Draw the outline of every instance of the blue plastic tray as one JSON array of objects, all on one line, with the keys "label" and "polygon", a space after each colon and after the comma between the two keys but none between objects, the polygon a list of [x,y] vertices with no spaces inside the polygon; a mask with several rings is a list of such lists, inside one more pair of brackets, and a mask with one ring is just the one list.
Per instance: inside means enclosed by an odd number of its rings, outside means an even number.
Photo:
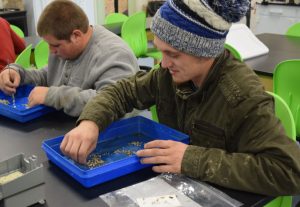
[{"label": "blue plastic tray", "polygon": [[[19,86],[15,95],[14,94],[15,100],[15,105],[13,105],[13,101],[12,96],[7,95],[0,91],[0,101],[1,99],[0,108],[0,115],[10,118],[23,123],[31,120],[41,116],[49,112],[54,111],[54,109],[43,105],[34,106],[29,108],[27,105],[28,101],[28,97],[30,93],[33,88],[33,86],[29,85],[25,85],[23,86]],[[4,104],[3,101],[8,101],[8,104]]]},{"label": "blue plastic tray", "polygon": [[46,153],[49,160],[50,160],[61,168],[85,187],[91,187],[93,186],[133,172],[143,168],[151,166],[151,165],[140,164],[140,159],[135,154],[136,151],[143,148],[143,144],[155,139],[176,140],[188,144],[189,138],[187,135],[163,125],[157,123],[153,121],[140,116],[135,117],[115,122],[102,132],[98,140],[97,147],[91,154],[87,160],[91,160],[94,155],[101,155],[101,159],[103,162],[100,166],[94,167],[89,167],[86,165],[81,165],[63,155],[60,150],[60,144],[63,138],[63,136],[46,140],[42,143],[42,147]]}]

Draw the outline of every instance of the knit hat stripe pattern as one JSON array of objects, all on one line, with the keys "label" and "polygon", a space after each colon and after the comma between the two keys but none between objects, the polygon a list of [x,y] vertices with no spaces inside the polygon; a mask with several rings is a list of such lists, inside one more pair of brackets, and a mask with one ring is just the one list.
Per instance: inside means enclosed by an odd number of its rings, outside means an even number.
[{"label": "knit hat stripe pattern", "polygon": [[183,0],[183,1],[190,9],[196,13],[201,17],[205,19],[206,22],[214,28],[220,30],[229,30],[231,23],[228,22],[223,19],[222,17],[215,13],[214,12],[208,4],[204,1],[204,2],[197,0]]},{"label": "knit hat stripe pattern", "polygon": [[199,57],[210,57],[214,58],[218,56],[223,52],[224,48],[225,39],[231,25],[231,23],[239,21],[246,13],[250,4],[249,0],[167,0],[161,8],[156,13],[153,19],[151,27],[152,32],[160,39],[179,51]]},{"label": "knit hat stripe pattern", "polygon": [[161,11],[161,16],[172,24],[192,33],[196,34],[201,34],[205,37],[210,38],[224,38],[227,34],[228,31],[223,31],[212,28],[201,18],[194,12],[187,7],[182,1],[183,0],[171,0],[169,6],[167,5],[162,6],[161,9],[165,11]]},{"label": "knit hat stripe pattern", "polygon": [[160,39],[173,47],[178,50],[195,56],[202,57],[217,57],[220,53],[220,51],[223,51],[224,47],[225,38],[218,39],[214,39],[206,38],[201,36],[195,35],[176,26],[170,23],[161,17],[160,13],[156,13],[153,19],[151,27],[152,32]]}]

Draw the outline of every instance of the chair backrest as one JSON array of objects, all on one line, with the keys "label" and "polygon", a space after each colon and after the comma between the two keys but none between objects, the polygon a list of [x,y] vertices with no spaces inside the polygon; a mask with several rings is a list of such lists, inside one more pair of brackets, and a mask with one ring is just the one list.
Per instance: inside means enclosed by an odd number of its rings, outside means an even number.
[{"label": "chair backrest", "polygon": [[30,58],[31,54],[32,44],[31,44],[27,46],[18,56],[15,61],[15,63],[19,64],[20,65],[24,68],[26,68],[24,69],[30,68],[31,64],[30,63]]},{"label": "chair backrest", "polygon": [[127,20],[128,18],[128,16],[124,14],[120,13],[112,13],[108,15],[105,18],[105,24],[110,24],[119,22],[123,22]]},{"label": "chair backrest", "polygon": [[[296,141],[296,131],[294,119],[291,111],[286,102],[278,95],[271,92],[267,92],[270,94],[274,97],[275,105],[275,113],[276,115],[280,120],[283,126],[288,137],[295,141]],[[279,196],[264,206],[265,207],[292,207],[292,196]]]},{"label": "chair backrest", "polygon": [[274,74],[273,77],[273,87],[274,93],[280,96],[286,102],[290,109],[293,115],[295,121],[296,129],[296,135],[299,136],[300,134],[300,92],[299,88],[300,76],[300,59],[298,60],[290,60],[284,61],[278,64],[275,68]]},{"label": "chair backrest", "polygon": [[273,200],[268,203],[269,204],[264,205],[264,207],[292,207],[292,196],[280,196],[278,197],[277,197]]},{"label": "chair backrest", "polygon": [[288,28],[287,32],[286,33],[287,36],[298,37],[300,37],[300,22],[299,22],[297,23],[296,23]]},{"label": "chair backrest", "polygon": [[10,24],[11,29],[16,33],[19,37],[24,38],[25,34],[24,36],[24,33],[18,26]]},{"label": "chair backrest", "polygon": [[[152,115],[152,120],[159,123],[159,121],[157,113],[156,105],[154,105],[150,107],[151,117]],[[159,69],[160,68],[160,64],[156,64],[152,69],[153,70]]]},{"label": "chair backrest", "polygon": [[41,40],[36,46],[34,50],[34,54],[35,64],[37,69],[41,69],[42,68],[48,64],[49,50],[49,46],[47,42],[43,40]]},{"label": "chair backrest", "polygon": [[241,62],[243,62],[243,60],[240,53],[231,45],[227,43],[225,43],[224,48],[229,50],[232,55]]},{"label": "chair backrest", "polygon": [[280,120],[283,126],[288,137],[295,141],[296,139],[296,131],[295,122],[291,111],[289,107],[285,101],[278,95],[274,93],[270,92],[268,92],[269,94],[273,96],[275,103],[275,113],[276,115]]},{"label": "chair backrest", "polygon": [[122,39],[126,42],[133,51],[136,57],[140,57],[146,54],[147,50],[147,45],[146,24],[146,14],[143,12],[139,12],[132,15],[123,23],[121,31],[121,35]]}]

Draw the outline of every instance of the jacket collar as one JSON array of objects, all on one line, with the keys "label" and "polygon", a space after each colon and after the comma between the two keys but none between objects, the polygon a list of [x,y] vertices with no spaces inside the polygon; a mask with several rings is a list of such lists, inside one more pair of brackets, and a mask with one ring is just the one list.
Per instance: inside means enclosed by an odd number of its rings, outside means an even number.
[{"label": "jacket collar", "polygon": [[192,81],[189,81],[185,83],[179,85],[175,85],[176,94],[183,99],[188,99],[190,96],[204,93],[212,86],[218,85],[216,80],[220,72],[225,61],[228,57],[228,54],[225,49],[215,60],[211,67],[211,68],[201,88],[197,88],[193,83]]}]

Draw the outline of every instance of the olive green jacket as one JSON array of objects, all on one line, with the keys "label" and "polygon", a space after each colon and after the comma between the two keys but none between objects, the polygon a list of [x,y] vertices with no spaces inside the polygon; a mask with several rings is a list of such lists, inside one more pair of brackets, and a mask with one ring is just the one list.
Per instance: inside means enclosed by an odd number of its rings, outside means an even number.
[{"label": "olive green jacket", "polygon": [[101,91],[96,97],[87,104],[79,120],[91,120],[97,123],[101,130],[134,108],[145,109],[156,103],[159,122],[188,134],[190,138],[190,144],[184,155],[181,170],[183,174],[204,181],[208,181],[225,187],[262,194],[273,195],[288,195],[300,193],[300,150],[296,143],[287,137],[281,124],[274,114],[274,103],[272,97],[265,92],[263,87],[255,73],[244,64],[237,61],[224,52],[215,62],[202,88],[196,89],[190,82],[179,86],[174,84],[168,70],[160,68],[147,73],[139,72],[133,77],[119,81],[117,84],[109,86]]}]

